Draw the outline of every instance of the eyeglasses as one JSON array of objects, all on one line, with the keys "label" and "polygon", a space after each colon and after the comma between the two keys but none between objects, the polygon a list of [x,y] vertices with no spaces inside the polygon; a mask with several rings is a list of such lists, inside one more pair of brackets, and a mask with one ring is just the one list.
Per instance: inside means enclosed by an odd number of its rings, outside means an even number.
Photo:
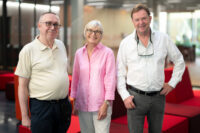
[{"label": "eyeglasses", "polygon": [[150,43],[147,48],[146,48],[139,44],[139,41],[137,44],[137,48],[138,56],[152,56],[154,53],[153,43]]},{"label": "eyeglasses", "polygon": [[90,34],[94,33],[96,35],[101,35],[102,33],[102,31],[97,30],[87,29],[86,31]]},{"label": "eyeglasses", "polygon": [[41,23],[45,23],[48,28],[51,28],[53,25],[55,29],[61,28],[60,27],[61,25],[57,23],[53,23],[53,22],[48,21],[46,22],[39,22]]}]

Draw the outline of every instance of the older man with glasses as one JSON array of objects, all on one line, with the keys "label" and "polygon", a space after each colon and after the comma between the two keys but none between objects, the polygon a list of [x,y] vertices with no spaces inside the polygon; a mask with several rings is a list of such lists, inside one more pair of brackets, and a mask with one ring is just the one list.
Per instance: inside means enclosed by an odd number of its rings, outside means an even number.
[{"label": "older man with glasses", "polygon": [[[22,125],[27,127],[31,129],[32,133],[66,133],[67,130],[70,124],[71,112],[71,105],[68,99],[68,92],[69,82],[67,70],[67,57],[65,45],[59,40],[55,38],[59,35],[58,34],[60,26],[60,18],[54,13],[48,12],[43,14],[42,14],[38,22],[38,26],[40,33],[33,41],[28,44],[24,46],[19,55],[19,61],[16,69],[15,74],[19,76],[19,86],[18,90],[19,100],[22,116]],[[29,118],[28,97],[30,97],[29,104],[30,108],[31,118]]]},{"label": "older man with glasses", "polygon": [[[120,95],[124,102],[124,104],[127,109],[128,125],[130,133],[143,133],[143,128],[145,116],[147,116],[148,123],[149,127],[149,133],[161,133],[165,104],[165,97],[169,92],[173,90],[179,81],[181,81],[183,73],[185,68],[185,64],[182,55],[176,46],[169,37],[165,34],[157,31],[153,31],[150,27],[151,19],[150,12],[148,8],[142,4],[138,4],[132,9],[131,16],[135,29],[131,34],[121,41],[118,53],[117,62],[118,83],[117,88]],[[174,64],[174,70],[171,78],[169,82],[167,83],[164,82],[164,74],[165,60],[167,56]]]}]

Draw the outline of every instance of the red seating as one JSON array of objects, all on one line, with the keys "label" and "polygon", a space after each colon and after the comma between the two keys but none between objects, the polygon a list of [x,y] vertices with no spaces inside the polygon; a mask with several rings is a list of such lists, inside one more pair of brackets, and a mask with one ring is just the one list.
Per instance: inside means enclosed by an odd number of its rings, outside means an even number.
[{"label": "red seating", "polygon": [[5,91],[6,97],[8,100],[14,100],[15,99],[14,88],[14,81],[11,81],[6,83],[6,87]]},{"label": "red seating", "polygon": [[[195,95],[194,94],[193,92],[191,83],[189,74],[187,66],[186,68],[182,78],[182,81],[179,83],[178,84],[174,90],[167,95],[166,100],[167,102],[172,103],[177,103],[181,104],[195,106],[199,106],[200,108],[200,97]],[[170,78],[172,73],[173,68],[170,68],[165,71],[166,79],[166,81],[169,81]]]},{"label": "red seating", "polygon": [[[173,115],[181,116],[186,117],[189,119],[189,132],[191,133],[195,133],[200,132],[200,126],[196,123],[200,123],[200,96],[198,96],[196,92],[195,96],[192,89],[192,87],[188,70],[187,66],[183,75],[182,80],[181,82],[177,84],[176,88],[166,96],[166,101],[169,103],[166,103],[165,113]],[[173,69],[174,68],[169,68],[165,70],[165,77],[166,81],[169,81],[169,78],[170,80]],[[172,104],[175,103],[177,104]]]},{"label": "red seating", "polygon": [[193,90],[194,96],[196,97],[200,97],[200,89],[198,90],[194,89],[196,90]]},{"label": "red seating", "polygon": [[80,133],[80,128],[78,116],[76,116],[72,115],[71,119],[71,123],[69,128],[67,132],[68,133]]},{"label": "red seating", "polygon": [[[165,114],[164,117],[162,131],[162,133],[188,133],[188,122],[187,118],[178,116],[170,115]],[[114,123],[127,124],[127,117],[125,114],[125,116],[114,119],[111,121]],[[148,129],[147,131],[148,125],[147,121],[145,118],[144,129],[144,133],[148,133]]]},{"label": "red seating", "polygon": [[196,132],[200,133],[200,125],[199,127],[200,119],[200,109],[199,107],[191,106],[180,104],[166,103],[165,112],[167,114],[179,116],[188,118],[189,126],[189,133],[198,133]]},{"label": "red seating", "polygon": [[[192,92],[192,87],[189,74],[187,66],[185,70],[185,71],[182,77],[182,81],[181,82],[177,84],[176,88],[166,96],[166,102],[175,103],[180,103],[184,101],[194,97],[193,90]],[[172,66],[171,68],[169,68],[165,69],[165,81],[168,82],[170,80],[173,70]]]},{"label": "red seating", "polygon": [[21,125],[19,125],[18,130],[19,133],[31,133],[30,129],[28,129],[28,128]]},{"label": "red seating", "polygon": [[0,74],[0,90],[5,90],[6,84],[7,82],[15,80],[14,79],[14,74],[12,73],[7,73],[3,74]]}]

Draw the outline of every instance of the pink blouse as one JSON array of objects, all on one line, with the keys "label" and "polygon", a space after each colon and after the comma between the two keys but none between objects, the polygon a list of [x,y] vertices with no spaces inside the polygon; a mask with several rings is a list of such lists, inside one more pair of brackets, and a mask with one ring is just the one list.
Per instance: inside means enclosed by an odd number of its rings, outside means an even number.
[{"label": "pink blouse", "polygon": [[99,43],[94,49],[91,56],[89,61],[86,45],[76,51],[74,62],[72,79],[71,96],[72,97],[76,99],[75,104],[75,108],[79,110],[89,112],[98,111],[100,107],[106,99],[107,100],[114,100],[115,91],[116,85],[116,75],[115,62],[115,58],[113,53],[111,49]]}]

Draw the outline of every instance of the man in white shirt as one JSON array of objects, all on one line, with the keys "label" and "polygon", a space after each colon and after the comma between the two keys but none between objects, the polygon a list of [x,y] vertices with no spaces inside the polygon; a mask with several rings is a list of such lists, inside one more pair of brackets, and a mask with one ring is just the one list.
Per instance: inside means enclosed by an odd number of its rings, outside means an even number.
[{"label": "man in white shirt", "polygon": [[[149,128],[149,133],[161,133],[165,104],[165,97],[169,92],[173,90],[179,81],[181,81],[183,73],[185,69],[185,64],[182,55],[176,46],[166,34],[154,31],[150,28],[150,24],[152,17],[150,16],[150,12],[148,8],[142,4],[138,4],[132,9],[131,15],[132,21],[136,30],[125,38],[121,42],[118,53],[117,62],[117,75],[118,79],[117,88],[118,92],[121,96],[125,106],[127,109],[128,125],[130,133],[143,133],[144,118],[147,116]],[[165,60],[167,56],[174,64],[174,70],[171,78],[168,83],[164,83],[164,72]]]}]

